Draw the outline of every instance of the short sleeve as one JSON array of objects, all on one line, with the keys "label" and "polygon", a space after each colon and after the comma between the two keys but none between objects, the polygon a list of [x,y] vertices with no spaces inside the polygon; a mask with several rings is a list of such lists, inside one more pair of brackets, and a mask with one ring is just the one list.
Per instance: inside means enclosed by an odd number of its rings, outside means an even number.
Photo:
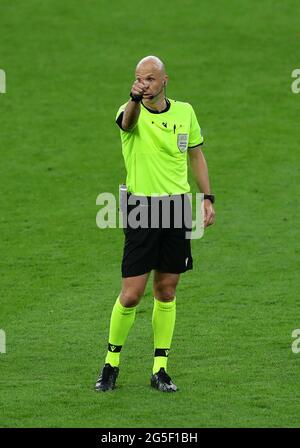
[{"label": "short sleeve", "polygon": [[117,112],[115,122],[116,120],[117,125],[123,130],[122,128],[122,124],[123,114],[127,104],[127,102],[120,106]]},{"label": "short sleeve", "polygon": [[189,136],[188,147],[190,149],[203,144],[203,138],[200,126],[193,108],[191,107],[191,120]]}]

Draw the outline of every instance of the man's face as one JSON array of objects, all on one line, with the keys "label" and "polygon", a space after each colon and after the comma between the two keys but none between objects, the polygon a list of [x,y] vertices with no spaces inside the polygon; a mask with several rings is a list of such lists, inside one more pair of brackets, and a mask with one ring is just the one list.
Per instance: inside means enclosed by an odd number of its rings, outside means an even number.
[{"label": "man's face", "polygon": [[164,83],[167,79],[166,75],[153,64],[141,64],[136,71],[136,79],[140,82],[144,84],[146,88],[143,98],[147,99],[151,99],[151,97],[156,95],[163,89]]}]

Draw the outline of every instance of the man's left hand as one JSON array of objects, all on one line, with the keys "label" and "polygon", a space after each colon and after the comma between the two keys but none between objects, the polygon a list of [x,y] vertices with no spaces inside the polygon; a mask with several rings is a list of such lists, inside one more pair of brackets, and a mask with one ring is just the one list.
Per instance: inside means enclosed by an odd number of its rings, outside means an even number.
[{"label": "man's left hand", "polygon": [[215,220],[215,212],[213,206],[213,205],[209,199],[205,199],[204,202],[204,228],[206,228],[208,226],[213,224]]}]

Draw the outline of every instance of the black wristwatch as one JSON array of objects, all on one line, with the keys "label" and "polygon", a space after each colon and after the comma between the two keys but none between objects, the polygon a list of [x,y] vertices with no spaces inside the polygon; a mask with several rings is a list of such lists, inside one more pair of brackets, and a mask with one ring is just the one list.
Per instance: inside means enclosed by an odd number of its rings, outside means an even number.
[{"label": "black wristwatch", "polygon": [[132,100],[133,101],[137,103],[141,102],[141,101],[143,97],[142,95],[133,95],[131,91],[130,94],[130,96]]},{"label": "black wristwatch", "polygon": [[210,200],[212,204],[215,202],[215,195],[209,194],[204,194],[204,199],[206,199]]}]

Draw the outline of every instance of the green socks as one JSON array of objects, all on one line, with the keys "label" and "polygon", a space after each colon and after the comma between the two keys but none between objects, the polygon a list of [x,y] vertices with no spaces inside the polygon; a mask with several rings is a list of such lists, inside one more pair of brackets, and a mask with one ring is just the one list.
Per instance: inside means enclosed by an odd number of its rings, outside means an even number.
[{"label": "green socks", "polygon": [[176,298],[170,302],[163,302],[158,300],[154,298],[154,305],[152,319],[152,324],[154,336],[154,350],[155,348],[154,357],[153,374],[158,372],[162,366],[167,371],[167,362],[173,334],[175,324],[176,314]]},{"label": "green socks", "polygon": [[136,307],[125,307],[121,304],[118,296],[112,311],[110,323],[109,339],[108,350],[105,362],[111,364],[111,366],[116,367],[119,365],[121,349],[125,342],[128,335],[129,331],[132,326],[135,319],[136,311]]},{"label": "green socks", "polygon": [[[157,373],[162,366],[167,371],[167,362],[175,324],[176,314],[176,298],[170,302],[163,302],[154,298],[154,304],[152,318],[152,324],[154,336],[154,358],[153,373]],[[120,352],[127,338],[129,332],[134,322],[136,313],[136,307],[125,307],[121,304],[118,296],[113,308],[111,316],[110,325],[108,351],[106,356],[105,363],[109,363],[113,367],[119,366],[120,360]]]}]

